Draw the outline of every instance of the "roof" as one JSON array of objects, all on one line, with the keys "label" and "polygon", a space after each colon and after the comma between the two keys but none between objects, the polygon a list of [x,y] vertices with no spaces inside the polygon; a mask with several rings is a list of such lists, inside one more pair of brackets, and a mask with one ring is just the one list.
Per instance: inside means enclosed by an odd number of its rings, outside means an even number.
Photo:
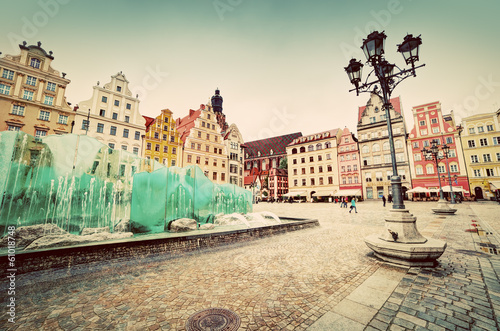
[{"label": "roof", "polygon": [[145,125],[146,129],[146,132],[150,131],[149,130],[150,125],[154,124],[155,118],[150,117],[146,116],[143,115],[143,117],[146,121]]},{"label": "roof", "polygon": [[329,139],[336,137],[339,131],[339,129],[332,129],[334,130],[330,130],[305,136],[299,137],[301,139],[295,139],[287,146],[297,145],[307,143],[311,143],[318,140]]},{"label": "roof", "polygon": [[[395,111],[400,114],[403,115],[401,111],[401,106],[400,97],[396,97],[389,100],[393,107],[394,111]],[[358,122],[360,121],[364,112],[366,108],[366,106],[361,106],[363,107],[359,107],[358,112]]]},{"label": "roof", "polygon": [[265,156],[271,156],[271,149],[272,151],[272,155],[279,155],[286,154],[286,146],[288,145],[295,139],[302,136],[302,133],[298,132],[296,133],[288,134],[280,136],[249,142],[245,142],[246,149],[245,153],[249,155],[246,159],[252,158],[259,157],[258,151],[260,153],[260,157]]},{"label": "roof", "polygon": [[180,135],[180,139],[184,142],[189,135],[190,131],[195,125],[195,120],[200,116],[202,111],[205,107],[204,105],[200,105],[200,107],[198,110],[194,110],[190,109],[189,113],[186,117],[182,118],[178,118],[176,121],[176,128]]}]

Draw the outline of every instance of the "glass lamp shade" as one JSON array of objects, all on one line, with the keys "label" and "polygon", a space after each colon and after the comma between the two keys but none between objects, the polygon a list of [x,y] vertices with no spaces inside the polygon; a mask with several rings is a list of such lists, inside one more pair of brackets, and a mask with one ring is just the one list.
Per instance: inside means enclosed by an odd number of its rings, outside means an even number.
[{"label": "glass lamp shade", "polygon": [[367,36],[367,39],[364,39],[363,42],[362,49],[368,61],[372,61],[382,56],[384,52],[386,36],[384,32],[379,33],[378,31],[374,31]]},{"label": "glass lamp shade", "polygon": [[445,156],[448,156],[448,151],[449,153],[450,147],[446,144],[445,143],[442,147],[443,153],[444,151]]},{"label": "glass lamp shade", "polygon": [[348,75],[349,79],[351,83],[357,86],[361,80],[361,75],[363,64],[355,59],[351,59],[348,66],[344,68]]},{"label": "glass lamp shade", "polygon": [[389,62],[384,60],[384,61],[381,62],[381,68],[383,76],[387,78],[388,77],[392,75],[394,70],[395,65],[390,63]]},{"label": "glass lamp shade", "polygon": [[435,141],[434,142],[433,140],[432,145],[430,149],[432,154],[437,155],[438,155],[439,151],[438,147]]},{"label": "glass lamp shade", "polygon": [[402,44],[398,45],[398,52],[402,53],[403,56],[407,64],[413,64],[419,60],[419,47],[422,43],[421,36],[414,37],[410,34],[406,35]]}]

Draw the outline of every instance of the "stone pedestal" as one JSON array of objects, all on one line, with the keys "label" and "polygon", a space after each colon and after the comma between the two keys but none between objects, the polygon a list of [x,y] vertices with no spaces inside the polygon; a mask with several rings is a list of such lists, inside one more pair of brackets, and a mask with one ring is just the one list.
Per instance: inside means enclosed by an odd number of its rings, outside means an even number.
[{"label": "stone pedestal", "polygon": [[440,199],[436,208],[432,208],[433,212],[437,214],[449,214],[447,215],[454,214],[457,210],[458,209],[451,208],[446,200],[442,199]]},{"label": "stone pedestal", "polygon": [[447,246],[446,242],[434,239],[429,239],[422,236],[418,231],[416,227],[416,218],[405,209],[398,210],[393,208],[389,213],[385,220],[386,230],[380,235],[372,235],[365,238],[365,242],[370,249],[372,249],[377,257],[385,261],[410,266],[433,266],[438,258],[443,254]]}]

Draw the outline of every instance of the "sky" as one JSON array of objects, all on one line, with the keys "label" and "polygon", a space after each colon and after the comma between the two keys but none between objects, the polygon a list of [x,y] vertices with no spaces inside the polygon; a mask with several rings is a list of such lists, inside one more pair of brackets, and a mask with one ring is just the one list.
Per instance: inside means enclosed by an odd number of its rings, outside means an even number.
[{"label": "sky", "polygon": [[[498,30],[499,0],[468,1],[456,0],[429,1],[401,0],[368,1],[292,0],[169,0],[162,1],[96,0],[0,0],[2,10],[0,52],[13,55],[19,54],[19,45],[24,39],[31,46],[40,41],[46,51],[53,51],[53,69],[66,73],[71,82],[66,91],[67,101],[74,105],[91,98],[93,86],[100,80],[101,85],[111,81],[110,77],[120,71],[124,73],[134,94],[139,94],[141,115],[156,117],[164,107],[170,109],[176,118],[186,116],[188,111],[208,102],[217,87],[221,90],[227,123],[236,123],[246,142],[296,132],[306,135],[347,126],[351,131],[356,132],[358,107],[365,105],[369,98],[367,93],[348,92],[352,87],[344,70],[351,58],[366,61],[360,47],[364,38],[372,31],[386,31],[386,60],[406,69],[403,58],[396,50],[406,34],[421,35],[422,41],[419,63],[426,66],[417,70],[417,76],[408,78],[395,88],[391,97],[401,96],[408,132],[413,126],[412,107],[440,100],[444,115],[454,111],[456,121],[473,114],[493,112],[500,108],[500,76]],[[365,64],[363,78],[367,77],[372,68]]]}]

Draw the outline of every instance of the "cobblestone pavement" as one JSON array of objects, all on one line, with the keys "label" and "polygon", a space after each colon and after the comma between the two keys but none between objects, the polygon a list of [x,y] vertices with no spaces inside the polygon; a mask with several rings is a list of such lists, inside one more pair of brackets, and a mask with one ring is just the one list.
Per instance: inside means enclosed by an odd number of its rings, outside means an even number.
[{"label": "cobblestone pavement", "polygon": [[[339,321],[351,322],[349,329],[384,330],[424,329],[435,330],[498,330],[500,323],[500,257],[484,250],[483,241],[493,245],[498,242],[500,226],[500,205],[489,202],[457,204],[458,212],[453,216],[437,216],[430,212],[431,203],[408,202],[407,207],[417,218],[417,224],[423,235],[447,241],[448,247],[435,268],[400,268],[377,260],[363,241],[364,236],[381,232],[384,226],[383,217],[390,205],[384,208],[380,202],[359,202],[357,215],[335,204],[257,204],[254,211],[269,210],[281,216],[319,219],[321,226],[249,242],[184,255],[173,259],[140,257],[126,262],[118,262],[19,275],[16,281],[16,324],[8,323],[5,308],[0,313],[0,330],[75,330],[98,329],[139,330],[183,330],[188,317],[203,309],[214,307],[230,309],[241,317],[241,330],[339,330]],[[370,303],[370,293],[366,293],[366,309],[361,309],[351,318],[345,304],[356,298],[356,290],[384,285],[383,279],[391,280],[394,285],[378,307]],[[473,228],[472,222],[484,229],[482,239],[478,233],[464,231]],[[364,307],[362,292],[359,307]],[[6,293],[4,283],[1,292]]]}]

